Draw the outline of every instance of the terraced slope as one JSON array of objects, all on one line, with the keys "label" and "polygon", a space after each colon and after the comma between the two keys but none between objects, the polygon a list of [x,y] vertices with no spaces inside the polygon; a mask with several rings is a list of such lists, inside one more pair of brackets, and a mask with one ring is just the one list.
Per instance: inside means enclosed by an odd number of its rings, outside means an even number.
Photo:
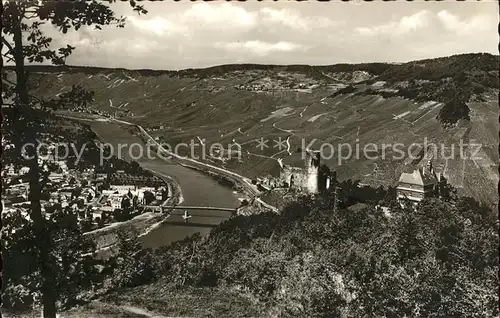
[{"label": "terraced slope", "polygon": [[[48,68],[34,69],[33,87],[38,95],[47,98],[69,90],[72,85],[81,85],[95,92],[95,102],[90,106],[93,110],[109,114],[149,127],[154,135],[160,136],[172,146],[182,142],[198,144],[196,155],[202,154],[200,139],[208,150],[212,143],[221,143],[226,151],[230,148],[233,154],[232,159],[222,159],[207,154],[205,161],[226,167],[249,177],[255,177],[278,172],[278,160],[301,167],[301,157],[295,150],[317,139],[310,147],[323,150],[323,163],[337,170],[340,179],[353,178],[374,186],[394,184],[403,170],[412,169],[419,163],[419,158],[409,158],[408,153],[421,156],[423,147],[411,144],[436,144],[439,152],[434,157],[434,164],[463,195],[470,195],[487,202],[497,202],[496,187],[498,183],[498,56],[477,54],[414,62],[399,65],[387,64],[339,65],[316,67],[302,66],[231,65],[199,70],[188,70],[176,72],[97,69],[72,67],[64,69]],[[444,105],[451,108],[452,115],[456,117],[445,125],[439,115],[451,113],[442,111]],[[465,104],[468,110],[465,115],[455,111],[449,101]],[[483,147],[471,158],[478,146],[467,146],[460,157],[460,142],[467,144],[480,143]],[[258,149],[256,139],[268,139],[267,148]],[[373,143],[363,155],[363,146]],[[353,153],[347,160],[349,144]],[[362,153],[356,157],[356,144]]]}]

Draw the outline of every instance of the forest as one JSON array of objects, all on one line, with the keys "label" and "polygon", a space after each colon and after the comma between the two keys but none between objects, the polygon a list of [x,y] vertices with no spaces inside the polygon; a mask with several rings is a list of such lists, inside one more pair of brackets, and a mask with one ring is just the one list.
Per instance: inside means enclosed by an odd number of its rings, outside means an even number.
[{"label": "forest", "polygon": [[[195,293],[208,289],[234,291],[248,295],[257,302],[260,316],[359,317],[383,316],[388,317],[489,317],[498,315],[496,287],[497,283],[497,217],[493,210],[471,198],[427,199],[421,202],[416,209],[403,208],[393,201],[387,200],[387,192],[374,190],[369,192],[390,204],[390,214],[385,213],[375,204],[376,200],[363,200],[357,196],[360,192],[347,190],[346,184],[357,188],[355,182],[344,183],[345,190],[337,194],[340,198],[339,209],[334,213],[334,193],[326,193],[316,198],[305,196],[285,207],[281,214],[267,213],[250,216],[238,216],[223,223],[207,237],[194,236],[172,245],[152,251],[141,250],[137,243],[129,242],[126,249],[130,256],[119,272],[122,290],[110,294],[115,296],[132,287],[146,283],[145,292],[153,309],[164,290],[188,290]],[[362,209],[351,209],[346,206],[367,201]],[[245,313],[245,308],[232,308],[232,314]]]}]

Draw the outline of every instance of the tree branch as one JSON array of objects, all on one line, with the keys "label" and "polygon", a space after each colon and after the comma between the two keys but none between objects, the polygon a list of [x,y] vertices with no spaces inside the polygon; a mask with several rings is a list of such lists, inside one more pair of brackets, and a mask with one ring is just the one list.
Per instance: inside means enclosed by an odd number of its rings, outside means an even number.
[{"label": "tree branch", "polygon": [[2,38],[2,42],[10,49],[8,50],[13,52],[14,50],[11,44],[3,37]]},{"label": "tree branch", "polygon": [[6,54],[3,54],[1,55],[8,59],[7,62],[14,61],[14,58],[13,57]]},{"label": "tree branch", "polygon": [[17,84],[11,81],[6,78],[2,78],[2,81],[4,81],[14,86]]}]

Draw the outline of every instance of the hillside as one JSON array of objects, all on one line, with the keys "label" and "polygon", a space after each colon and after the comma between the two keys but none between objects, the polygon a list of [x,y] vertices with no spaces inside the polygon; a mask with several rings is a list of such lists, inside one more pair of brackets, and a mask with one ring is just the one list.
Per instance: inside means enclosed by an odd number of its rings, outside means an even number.
[{"label": "hillside", "polygon": [[[317,139],[311,148],[320,149],[321,143],[329,143],[328,147],[324,146],[323,163],[337,170],[340,179],[358,179],[373,186],[394,184],[402,171],[417,166],[423,147],[412,147],[411,151],[418,159],[408,158],[408,147],[412,144],[434,143],[438,145],[438,154],[434,158],[434,164],[463,195],[469,195],[488,202],[497,202],[496,187],[498,183],[498,56],[486,54],[467,54],[400,64],[341,64],[328,66],[278,65],[226,65],[202,69],[170,71],[108,69],[76,67],[33,67],[31,86],[38,96],[46,98],[69,91],[72,85],[80,85],[95,92],[95,102],[90,106],[93,110],[143,125],[171,145],[204,139],[207,146],[218,142],[227,148],[234,143],[241,145],[241,157],[224,160],[209,155],[205,161],[223,166],[249,177],[264,176],[277,170],[277,158],[282,158],[284,163],[301,166],[301,159],[296,150]],[[358,142],[361,151],[366,144],[374,143],[378,149],[371,147],[368,155],[343,159],[339,157],[338,146],[349,143],[354,153]],[[459,157],[460,140],[464,143],[481,143],[483,147],[471,158],[477,147],[465,149],[466,160]],[[382,153],[383,144],[403,144],[405,156],[400,158],[394,146]],[[269,140],[265,149],[256,149],[256,140],[262,137]],[[277,148],[275,142],[282,141],[281,149]],[[452,146],[456,154],[451,157]],[[447,149],[442,153],[441,144]]]}]

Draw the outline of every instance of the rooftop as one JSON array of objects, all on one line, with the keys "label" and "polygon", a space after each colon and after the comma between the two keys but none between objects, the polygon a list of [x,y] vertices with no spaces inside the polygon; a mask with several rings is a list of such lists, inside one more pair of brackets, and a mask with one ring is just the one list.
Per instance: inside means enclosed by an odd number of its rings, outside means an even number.
[{"label": "rooftop", "polygon": [[437,182],[437,178],[435,174],[431,169],[431,171],[427,171],[424,169],[417,169],[410,173],[402,173],[399,180],[399,183],[404,183],[418,185],[422,186],[434,184]]}]

